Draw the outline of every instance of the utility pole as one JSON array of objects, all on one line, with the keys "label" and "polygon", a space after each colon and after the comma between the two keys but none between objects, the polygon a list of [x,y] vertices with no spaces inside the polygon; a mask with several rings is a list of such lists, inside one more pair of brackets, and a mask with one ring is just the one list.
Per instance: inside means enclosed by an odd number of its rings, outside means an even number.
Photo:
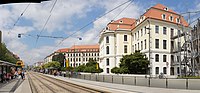
[{"label": "utility pole", "polygon": [[0,53],[2,50],[2,31],[0,29]]},{"label": "utility pole", "polygon": [[0,29],[0,44],[2,41],[2,33]]},{"label": "utility pole", "polygon": [[150,21],[148,20],[147,19],[149,26],[148,28],[145,28],[149,30],[149,34],[148,32],[149,36],[149,77],[151,77],[152,72],[151,74],[152,70],[151,56],[151,38],[150,29],[151,31],[150,25]]}]

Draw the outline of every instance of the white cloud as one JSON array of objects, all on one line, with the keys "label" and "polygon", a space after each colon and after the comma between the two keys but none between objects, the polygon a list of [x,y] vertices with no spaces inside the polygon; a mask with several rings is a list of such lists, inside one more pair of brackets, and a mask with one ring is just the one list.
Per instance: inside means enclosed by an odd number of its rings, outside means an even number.
[{"label": "white cloud", "polygon": [[[60,41],[58,40],[52,41],[55,42],[54,46],[42,46],[38,48],[34,48],[32,49],[33,46],[28,45],[22,42],[22,40],[16,39],[18,33],[26,33],[35,31],[39,31],[37,33],[41,30],[47,18],[51,13],[50,12],[53,2],[45,2],[41,4],[31,4],[27,10],[24,14],[22,18],[24,18],[32,22],[33,26],[21,26],[19,25],[12,29],[12,33],[8,35],[4,34],[4,38],[9,49],[20,56],[24,61],[30,64],[32,64],[35,62],[43,60],[43,58],[53,52],[52,49],[56,49],[66,47],[70,47],[71,45],[78,44],[94,44],[98,43],[98,35],[99,33],[107,24],[109,22],[123,9],[126,5],[117,9],[99,20],[94,22],[92,27],[87,31],[82,31],[77,33],[63,42],[61,45],[55,48],[55,47]],[[48,23],[46,27],[47,32],[46,30],[41,34],[49,34],[53,32],[60,31],[64,33],[73,33],[73,31],[66,31],[66,27],[68,29],[74,27],[73,24],[74,18],[78,19],[77,20],[86,18],[88,17],[88,13],[94,11],[96,7],[103,9],[107,12],[125,1],[121,0],[81,0],[68,0],[58,0],[57,4],[52,12],[51,18]],[[23,11],[27,5],[28,4],[18,4],[16,5],[12,5],[8,7],[0,7],[0,10],[3,15],[0,15],[0,29],[3,29],[6,34],[9,30],[8,24],[9,25],[13,25],[16,20]],[[117,18],[125,17],[138,18],[142,12],[143,11],[142,7],[138,6],[136,3],[132,3],[127,9],[120,14]],[[80,41],[79,41],[77,37],[81,37],[84,39]],[[82,27],[77,27],[73,29],[76,30]]]}]

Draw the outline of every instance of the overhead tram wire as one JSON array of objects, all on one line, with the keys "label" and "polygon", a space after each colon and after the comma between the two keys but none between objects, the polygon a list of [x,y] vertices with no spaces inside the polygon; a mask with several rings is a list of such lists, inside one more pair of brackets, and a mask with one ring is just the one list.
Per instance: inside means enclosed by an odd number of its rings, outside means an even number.
[{"label": "overhead tram wire", "polygon": [[[13,25],[9,30],[7,34],[8,34],[8,37],[10,35],[11,31],[16,25],[21,18],[27,10],[31,3],[29,3],[25,8],[24,10],[17,19]],[[9,40],[12,41],[13,41],[13,37],[12,39]]]},{"label": "overhead tram wire", "polygon": [[[114,20],[125,10],[127,9],[134,0],[130,0],[132,1],[128,4],[126,4],[128,5],[124,7],[113,19]],[[95,36],[98,37],[100,33]]]},{"label": "overhead tram wire", "polygon": [[54,1],[56,2],[54,2],[52,7],[50,11],[50,14],[45,22],[45,23],[39,34],[40,35],[37,35],[36,41],[35,44],[35,48],[37,45],[38,41],[41,34],[44,30],[49,21],[51,17],[51,14],[57,2],[57,0]]},{"label": "overhead tram wire", "polygon": [[128,4],[126,4],[128,5],[124,7],[119,13],[120,14],[118,14],[112,19],[114,20],[126,9],[127,9],[134,0],[130,0],[132,1]]},{"label": "overhead tram wire", "polygon": [[127,3],[132,2],[132,0],[129,0],[117,6],[109,11],[105,13],[99,17],[90,22],[76,31],[69,35],[58,43],[53,49],[52,51],[54,51],[56,47],[57,47],[63,42],[67,39],[72,36],[86,27],[90,25],[101,18],[113,11],[118,8],[126,4]]},{"label": "overhead tram wire", "polygon": [[[13,25],[14,26],[10,29],[13,29],[21,18],[24,14],[30,5],[30,3],[29,3],[24,10],[17,19]],[[9,34],[11,31],[11,30],[7,33]]]}]

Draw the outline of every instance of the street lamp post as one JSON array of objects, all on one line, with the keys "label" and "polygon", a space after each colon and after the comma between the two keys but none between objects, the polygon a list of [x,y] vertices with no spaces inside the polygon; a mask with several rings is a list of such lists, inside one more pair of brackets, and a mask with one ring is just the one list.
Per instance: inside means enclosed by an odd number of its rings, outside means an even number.
[{"label": "street lamp post", "polygon": [[[76,67],[76,57],[75,59],[76,53],[75,55],[76,51],[75,44],[74,42],[74,68],[77,68]],[[80,37],[76,37],[79,39],[77,40],[82,40],[82,38]],[[74,69],[74,70],[75,70],[76,69]]]},{"label": "street lamp post", "polygon": [[149,33],[149,77],[151,77],[152,66],[151,59],[151,36],[150,29],[151,31],[150,25],[150,21],[148,19],[147,21],[149,25],[149,27],[145,29],[149,30],[148,35]]}]

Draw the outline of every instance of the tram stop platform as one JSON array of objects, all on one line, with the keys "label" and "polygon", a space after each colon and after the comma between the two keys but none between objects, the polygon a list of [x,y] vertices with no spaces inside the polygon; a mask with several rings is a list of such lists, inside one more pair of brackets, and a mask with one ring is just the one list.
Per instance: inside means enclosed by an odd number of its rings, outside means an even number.
[{"label": "tram stop platform", "polygon": [[[193,90],[177,89],[160,88],[150,87],[138,86],[128,85],[118,84],[102,82],[98,82],[94,81],[86,80],[71,78],[59,76],[55,76],[46,74],[43,74],[43,75],[57,79],[65,81],[72,83],[73,83],[87,87],[90,87],[95,89],[107,91],[111,93],[199,93],[199,90]],[[18,87],[13,93],[32,93],[29,82],[28,78],[26,78]],[[9,93],[7,92],[3,92],[1,88],[0,90],[0,93]],[[11,93],[13,92],[8,92]]]},{"label": "tram stop platform", "polygon": [[0,83],[0,93],[14,93],[14,92],[23,81],[24,80],[20,79],[16,78],[17,79],[8,80],[10,81],[5,81],[2,83]]}]

